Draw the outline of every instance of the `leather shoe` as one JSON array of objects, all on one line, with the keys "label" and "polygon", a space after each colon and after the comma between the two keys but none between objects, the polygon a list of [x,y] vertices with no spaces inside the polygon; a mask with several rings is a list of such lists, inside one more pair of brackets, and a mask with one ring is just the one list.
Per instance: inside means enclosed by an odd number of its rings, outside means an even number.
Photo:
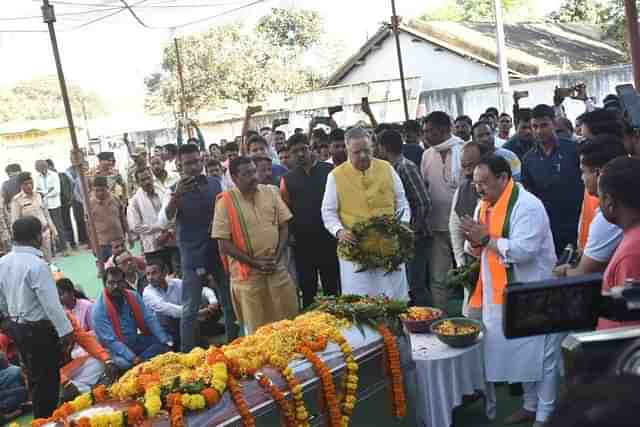
[{"label": "leather shoe", "polygon": [[535,413],[527,410],[523,408],[520,409],[508,417],[504,420],[504,424],[509,425],[519,424],[527,422],[535,422]]}]

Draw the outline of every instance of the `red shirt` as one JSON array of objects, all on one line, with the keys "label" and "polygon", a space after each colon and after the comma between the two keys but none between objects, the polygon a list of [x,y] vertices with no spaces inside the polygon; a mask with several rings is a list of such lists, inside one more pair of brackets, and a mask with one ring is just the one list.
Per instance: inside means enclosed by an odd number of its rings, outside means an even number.
[{"label": "red shirt", "polygon": [[[616,286],[622,285],[626,279],[635,279],[640,280],[640,224],[624,231],[623,238],[610,261],[604,274],[603,281],[603,290],[608,290]],[[624,326],[640,325],[640,321],[633,321],[617,322],[599,318],[597,329],[607,329]]]}]

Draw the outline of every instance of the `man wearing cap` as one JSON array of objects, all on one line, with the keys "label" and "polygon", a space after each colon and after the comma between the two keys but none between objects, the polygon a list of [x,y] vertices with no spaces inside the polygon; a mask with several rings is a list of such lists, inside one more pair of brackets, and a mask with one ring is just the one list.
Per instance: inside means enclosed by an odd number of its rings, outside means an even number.
[{"label": "man wearing cap", "polygon": [[147,166],[147,151],[145,147],[141,146],[137,146],[130,154],[133,161],[127,168],[127,193],[132,196],[135,194],[138,188],[138,185],[135,174],[136,170],[141,169],[145,169]]},{"label": "man wearing cap", "polygon": [[124,204],[127,202],[127,190],[123,179],[120,173],[115,167],[115,156],[113,152],[102,152],[97,155],[99,162],[98,166],[90,169],[87,175],[87,180],[90,187],[90,192],[93,188],[94,178],[98,176],[106,177],[107,181],[107,186],[112,195]]},{"label": "man wearing cap", "polygon": [[42,241],[41,250],[46,261],[50,262],[52,258],[52,242],[57,236],[58,232],[52,220],[41,195],[34,190],[34,182],[30,172],[22,172],[18,177],[18,181],[21,186],[21,192],[14,196],[11,203],[10,214],[10,226],[12,227],[15,222],[22,217],[31,216],[37,218],[42,226]]}]

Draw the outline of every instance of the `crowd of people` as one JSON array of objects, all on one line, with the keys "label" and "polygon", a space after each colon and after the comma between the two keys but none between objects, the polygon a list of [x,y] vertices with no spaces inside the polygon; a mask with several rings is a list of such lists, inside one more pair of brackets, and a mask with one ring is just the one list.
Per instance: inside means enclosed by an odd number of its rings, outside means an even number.
[{"label": "crowd of people", "polygon": [[[10,417],[30,395],[36,418],[50,415],[60,399],[67,400],[99,382],[109,382],[134,365],[169,350],[187,352],[223,331],[228,342],[268,323],[293,316],[311,304],[318,293],[384,295],[420,306],[434,306],[446,313],[462,312],[485,323],[485,371],[488,383],[522,383],[523,406],[507,423],[531,422],[540,427],[550,416],[557,402],[561,336],[553,334],[506,341],[502,331],[502,293],[507,284],[604,272],[603,291],[640,276],[640,192],[640,135],[624,120],[619,101],[610,95],[602,108],[590,108],[573,123],[563,116],[562,98],[555,97],[554,104],[514,109],[514,116],[491,107],[474,122],[469,116],[451,117],[441,110],[403,123],[377,123],[369,108],[364,108],[371,122],[342,129],[331,118],[313,119],[307,132],[297,128],[289,137],[278,127],[249,130],[254,108],[248,108],[242,137],[207,146],[195,123],[189,123],[198,135],[182,144],[182,129],[177,143],[155,148],[152,153],[124,138],[132,158],[125,177],[117,171],[114,153],[99,152],[97,166],[91,169],[80,151],[71,153],[71,168],[59,174],[47,159],[36,162],[34,176],[17,165],[9,165],[2,191],[0,282],[0,307],[5,345],[0,363],[0,381],[23,391],[0,395],[0,412]],[[337,253],[338,242],[358,244],[353,227],[378,215],[390,215],[409,225],[415,236],[414,258],[391,273],[376,268],[361,272],[358,264]],[[105,289],[92,302],[67,278],[54,279],[48,264],[55,255],[89,242]],[[465,294],[462,306],[454,307],[447,275],[451,269],[475,262],[480,262],[480,278],[473,291]],[[572,245],[582,254],[578,262],[557,262]],[[18,354],[27,382],[15,376]],[[602,319],[597,327],[608,328],[621,325]],[[88,194],[83,191],[80,170],[87,176]],[[89,216],[95,230],[95,242],[89,226]],[[141,255],[131,252],[138,241]]]}]

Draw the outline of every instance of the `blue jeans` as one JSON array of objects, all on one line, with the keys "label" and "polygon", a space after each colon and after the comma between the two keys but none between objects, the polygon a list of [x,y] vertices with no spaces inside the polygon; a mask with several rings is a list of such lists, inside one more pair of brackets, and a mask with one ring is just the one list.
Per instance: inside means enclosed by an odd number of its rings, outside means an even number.
[{"label": "blue jeans", "polygon": [[[161,343],[153,335],[137,335],[135,339],[129,340],[124,343],[136,356],[145,361],[150,359],[155,356],[165,353],[169,351],[169,347],[165,344]],[[133,367],[132,362],[119,356],[112,355],[113,362],[121,369],[125,370]]]},{"label": "blue jeans", "polygon": [[[182,292],[183,310],[180,325],[181,347],[181,351],[185,353],[191,351],[196,344],[196,341],[199,335],[199,323],[197,318],[197,314],[200,307],[202,291],[202,284],[203,280],[193,268],[183,268],[183,283]],[[220,262],[216,260],[213,266],[212,274],[217,286],[215,290],[218,300],[223,311],[226,335],[227,342],[235,339],[238,335],[238,330],[235,320],[235,316],[232,305],[228,278]]]},{"label": "blue jeans", "polygon": [[19,408],[21,404],[27,401],[28,399],[27,391],[21,374],[21,369],[18,367],[10,364],[7,368],[0,370],[0,413],[6,413],[11,412]]},{"label": "blue jeans", "polygon": [[413,259],[406,265],[407,277],[410,289],[411,302],[417,306],[432,306],[433,300],[430,289],[429,282],[430,277],[428,269],[431,239],[429,236],[421,235],[416,235],[415,246],[415,254]]}]

